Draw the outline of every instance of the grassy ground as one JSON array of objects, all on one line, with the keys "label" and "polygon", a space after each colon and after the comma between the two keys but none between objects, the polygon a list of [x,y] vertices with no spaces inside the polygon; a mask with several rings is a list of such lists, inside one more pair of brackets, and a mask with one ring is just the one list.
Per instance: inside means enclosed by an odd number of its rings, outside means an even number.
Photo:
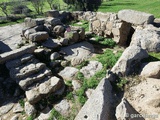
[{"label": "grassy ground", "polygon": [[154,16],[160,18],[160,13],[159,15],[160,7],[160,0],[113,0],[111,1],[103,2],[98,11],[105,12],[118,12],[119,10],[126,9],[131,9],[145,12],[150,13],[156,15]]}]

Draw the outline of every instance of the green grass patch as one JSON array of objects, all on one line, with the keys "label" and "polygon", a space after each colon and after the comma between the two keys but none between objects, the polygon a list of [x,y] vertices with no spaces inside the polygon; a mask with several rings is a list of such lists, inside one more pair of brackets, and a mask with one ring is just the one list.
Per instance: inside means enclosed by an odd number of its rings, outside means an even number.
[{"label": "green grass patch", "polygon": [[24,99],[21,99],[18,101],[22,108],[23,107],[24,108],[25,103]]},{"label": "green grass patch", "polygon": [[116,46],[116,42],[111,39],[112,38],[107,38],[100,36],[95,35],[95,39],[97,39],[95,41],[102,45],[106,46],[107,47],[112,48]]},{"label": "green grass patch", "polygon": [[[84,28],[86,30],[84,31],[89,31],[89,22],[84,20],[80,21],[73,21],[70,23],[69,24],[69,25],[74,26],[79,26]],[[77,23],[82,23],[80,24]]]},{"label": "green grass patch", "polygon": [[151,52],[147,54],[149,54],[149,57],[142,60],[142,62],[147,62],[160,61],[160,53]]},{"label": "green grass patch", "polygon": [[113,0],[111,1],[104,1],[100,7],[99,7],[98,11],[105,12],[118,12],[119,10],[126,9],[131,9],[140,11],[150,13],[156,15],[154,16],[160,18],[160,14],[159,13],[160,9],[159,5],[160,7],[160,1],[158,0]]}]

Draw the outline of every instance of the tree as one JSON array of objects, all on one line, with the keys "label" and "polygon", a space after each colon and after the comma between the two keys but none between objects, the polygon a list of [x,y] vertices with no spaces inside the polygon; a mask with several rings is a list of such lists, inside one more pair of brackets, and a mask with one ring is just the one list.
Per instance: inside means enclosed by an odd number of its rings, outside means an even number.
[{"label": "tree", "polygon": [[48,5],[49,3],[50,9],[52,9],[52,7],[54,0],[47,0]]},{"label": "tree", "polygon": [[102,1],[103,0],[62,0],[66,3],[72,5],[74,5],[76,10],[91,11],[95,11],[99,9],[97,8],[101,5]]},{"label": "tree", "polygon": [[7,11],[8,3],[7,2],[4,2],[0,3],[0,9],[5,15],[8,20],[9,15],[8,14],[8,9]]},{"label": "tree", "polygon": [[38,14],[42,14],[43,12],[43,10],[44,0],[31,0],[31,2],[34,8]]}]

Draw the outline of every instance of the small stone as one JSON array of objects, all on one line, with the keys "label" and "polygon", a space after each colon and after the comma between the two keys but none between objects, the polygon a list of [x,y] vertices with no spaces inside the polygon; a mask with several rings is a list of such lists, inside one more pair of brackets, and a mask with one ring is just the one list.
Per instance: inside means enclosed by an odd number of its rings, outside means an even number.
[{"label": "small stone", "polygon": [[90,97],[94,91],[94,89],[87,89],[87,91],[85,93],[87,97],[87,98],[91,98]]},{"label": "small stone", "polygon": [[18,103],[13,109],[13,113],[18,113],[23,111],[23,110],[22,106]]},{"label": "small stone", "polygon": [[25,105],[25,112],[28,116],[33,115],[37,112],[36,111],[35,107],[28,102],[26,102]]},{"label": "small stone", "polygon": [[38,118],[36,119],[39,120],[48,120],[50,117],[51,111],[49,107],[46,107],[40,114]]},{"label": "small stone", "polygon": [[63,100],[61,101],[57,104],[54,106],[55,110],[59,112],[61,114],[65,116],[67,116],[69,112],[70,106],[68,101],[67,100]]},{"label": "small stone", "polygon": [[73,89],[76,91],[76,90],[80,89],[81,85],[81,83],[77,80],[72,80]]},{"label": "small stone", "polygon": [[50,60],[55,60],[60,58],[60,54],[57,52],[55,52],[50,55]]},{"label": "small stone", "polygon": [[5,114],[9,112],[12,108],[14,104],[13,103],[10,103],[2,105],[2,107],[0,107],[0,116]]},{"label": "small stone", "polygon": [[[15,115],[9,120],[18,120],[19,119],[19,115]],[[0,120],[1,120],[1,119],[0,118]]]}]

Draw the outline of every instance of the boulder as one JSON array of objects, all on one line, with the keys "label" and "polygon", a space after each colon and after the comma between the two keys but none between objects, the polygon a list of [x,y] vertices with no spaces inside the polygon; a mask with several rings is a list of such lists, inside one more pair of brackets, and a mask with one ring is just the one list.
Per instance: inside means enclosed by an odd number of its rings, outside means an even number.
[{"label": "boulder", "polygon": [[7,113],[13,108],[14,104],[15,103],[6,103],[8,104],[4,103],[5,104],[1,106],[0,109],[0,116],[1,116]]},{"label": "boulder", "polygon": [[51,109],[48,107],[46,107],[40,114],[37,119],[38,120],[48,120],[50,118],[51,114]]},{"label": "boulder", "polygon": [[63,70],[58,73],[64,80],[73,80],[76,76],[79,70],[77,68],[71,67],[65,67]]},{"label": "boulder", "polygon": [[72,85],[74,90],[76,91],[81,88],[82,85],[81,84],[78,80],[72,80]]},{"label": "boulder", "polygon": [[55,27],[57,25],[62,25],[62,24],[60,20],[61,19],[49,17],[47,19],[46,17],[45,23],[48,24],[52,25],[52,27]]},{"label": "boulder", "polygon": [[47,32],[37,32],[29,35],[29,39],[33,42],[41,42],[46,40],[50,37],[49,36]]},{"label": "boulder", "polygon": [[59,17],[59,11],[55,10],[50,10],[48,11],[44,14],[48,17],[52,17],[56,18]]},{"label": "boulder", "polygon": [[142,117],[135,117],[134,119],[133,115],[138,115],[139,114],[140,115],[130,104],[124,97],[121,102],[116,108],[116,115],[115,113],[117,120],[130,120],[128,119],[137,120],[146,120]]},{"label": "boulder", "polygon": [[50,60],[52,61],[60,58],[60,54],[57,52],[55,52],[50,55]]},{"label": "boulder", "polygon": [[144,50],[141,48],[137,46],[128,46],[130,47],[126,48],[122,55],[114,66],[111,70],[112,72],[118,74],[116,75],[128,76],[128,75],[136,73],[138,69],[139,66],[140,68],[140,64],[141,60],[148,57],[148,53]]},{"label": "boulder", "polygon": [[19,113],[23,111],[23,110],[22,106],[18,103],[13,109],[13,113]]},{"label": "boulder", "polygon": [[129,23],[131,23],[137,25],[152,24],[154,20],[154,16],[151,14],[146,13],[138,11],[132,10],[120,10],[118,13],[118,18]]},{"label": "boulder", "polygon": [[101,81],[94,92],[92,94],[85,104],[83,106],[77,115],[75,119],[76,120],[85,120],[83,119],[90,120],[111,120],[113,119],[112,116],[114,112],[111,109],[113,105],[113,100],[114,102],[112,94],[112,87],[110,83],[107,79],[102,79]]},{"label": "boulder", "polygon": [[138,112],[142,115],[144,115],[144,117],[146,120],[150,120],[154,119],[155,120],[159,120],[160,110],[160,81],[159,79],[147,78],[147,79],[142,81],[141,83],[137,85],[132,87],[128,90],[127,91],[124,96],[133,107]]},{"label": "boulder", "polygon": [[64,37],[69,40],[69,43],[72,44],[78,42],[79,38],[79,35],[77,31],[73,30],[69,32],[66,31],[64,34]]},{"label": "boulder", "polygon": [[144,77],[155,78],[160,79],[160,61],[156,61],[158,62],[154,62],[146,63],[142,64],[141,70],[142,69],[140,73],[140,75]]},{"label": "boulder", "polygon": [[56,25],[53,29],[53,33],[59,36],[63,36],[63,34],[65,30],[64,26],[60,25]]},{"label": "boulder", "polygon": [[79,71],[83,73],[84,77],[89,78],[95,75],[96,72],[100,71],[103,67],[101,63],[97,61],[89,61],[89,64],[87,66],[81,67],[83,68]]},{"label": "boulder", "polygon": [[147,25],[143,30],[143,28],[137,27],[137,28],[134,33],[132,37],[132,39],[130,45],[134,45],[141,46],[141,48],[145,49],[150,52],[160,52],[160,28],[157,28],[151,25]]},{"label": "boulder", "polygon": [[42,46],[47,48],[50,49],[55,49],[59,47],[59,43],[58,45],[55,41],[55,39],[48,38],[45,42],[42,43]]},{"label": "boulder", "polygon": [[45,20],[44,18],[40,18],[34,19],[28,17],[24,19],[25,27],[28,27],[29,28],[37,26],[42,25],[44,24]]},{"label": "boulder", "polygon": [[55,110],[59,112],[61,115],[66,116],[68,115],[70,107],[70,105],[68,101],[64,99],[65,100],[62,100],[57,104],[54,106]]},{"label": "boulder", "polygon": [[35,107],[28,102],[25,102],[25,112],[28,116],[33,115],[37,114],[36,113],[36,111]]}]

